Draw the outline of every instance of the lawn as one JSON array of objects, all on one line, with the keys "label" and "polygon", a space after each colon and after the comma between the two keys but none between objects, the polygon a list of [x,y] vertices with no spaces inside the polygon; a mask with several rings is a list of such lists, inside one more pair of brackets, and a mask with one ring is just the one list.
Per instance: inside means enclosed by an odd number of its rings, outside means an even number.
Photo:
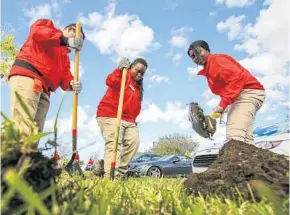
[{"label": "lawn", "polygon": [[[73,215],[80,215],[91,214],[95,215],[108,214],[127,214],[181,214],[196,215],[207,214],[218,215],[243,214],[260,215],[275,214],[280,215],[285,214],[289,214],[288,206],[288,202],[280,202],[275,204],[275,202],[263,201],[258,203],[240,200],[239,202],[234,202],[228,199],[224,199],[213,196],[205,198],[201,196],[188,196],[183,187],[183,181],[186,179],[173,179],[131,178],[125,181],[119,180],[112,181],[96,177],[90,173],[86,173],[86,177],[76,176],[71,177],[64,171],[58,179],[56,184],[43,192],[39,194],[33,193],[31,189],[24,183],[16,172],[13,169],[6,174],[5,179],[10,182],[12,189],[22,195],[26,203],[22,207],[15,210],[15,214],[19,214],[24,211],[28,211],[28,214],[34,214],[33,209],[37,208],[43,214],[53,214],[58,215],[62,214]],[[49,210],[41,200],[52,194],[52,208]],[[10,199],[6,192],[3,198],[1,206],[2,210],[5,208],[6,200]]]}]

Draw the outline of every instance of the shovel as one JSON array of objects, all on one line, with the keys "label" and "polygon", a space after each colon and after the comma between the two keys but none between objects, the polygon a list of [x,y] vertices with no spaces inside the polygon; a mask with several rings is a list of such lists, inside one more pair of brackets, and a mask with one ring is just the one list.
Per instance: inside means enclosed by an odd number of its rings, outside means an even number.
[{"label": "shovel", "polygon": [[118,105],[117,120],[116,129],[114,139],[113,160],[112,158],[110,172],[110,179],[113,180],[114,180],[115,173],[115,169],[117,153],[118,142],[120,130],[121,123],[121,119],[123,107],[124,93],[125,85],[127,74],[127,69],[123,69],[122,76],[121,84],[119,101]]},{"label": "shovel", "polygon": [[[72,156],[65,168],[66,170],[69,174],[77,173],[83,176],[84,176],[83,172],[79,164],[79,162],[75,163],[74,162],[77,150],[77,115],[78,97],[78,93],[74,92],[73,97],[73,105],[72,124]],[[78,82],[79,78],[79,51],[75,49],[74,68],[74,83]],[[80,22],[76,22],[76,37],[80,37],[81,31],[81,27]]]}]

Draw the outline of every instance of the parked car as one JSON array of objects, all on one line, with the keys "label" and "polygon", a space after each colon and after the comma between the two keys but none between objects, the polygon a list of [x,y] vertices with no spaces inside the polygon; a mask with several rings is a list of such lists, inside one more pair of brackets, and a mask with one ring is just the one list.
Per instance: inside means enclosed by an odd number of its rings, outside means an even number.
[{"label": "parked car", "polygon": [[139,154],[134,156],[128,167],[129,171],[132,169],[134,169],[140,165],[145,162],[154,161],[160,160],[159,159],[163,156],[154,154],[149,154],[145,153],[147,154]]},{"label": "parked car", "polygon": [[192,163],[192,172],[194,173],[198,173],[206,171],[207,169],[217,158],[220,148],[211,148],[207,149],[195,152],[193,156]]},{"label": "parked car", "polygon": [[170,177],[187,176],[192,173],[191,164],[193,159],[189,157],[184,155],[166,155],[156,161],[146,162],[131,170],[133,172],[137,175],[142,176],[146,176],[158,178],[163,177]]},{"label": "parked car", "polygon": [[[267,149],[275,153],[284,155],[289,159],[289,143],[290,145],[289,136],[289,127],[288,122],[281,122],[283,123],[278,123],[268,126],[264,126],[258,127],[254,130],[254,134],[255,146],[260,148]],[[206,171],[209,166],[217,159],[220,148],[226,143],[224,142],[219,145],[218,143],[219,147],[215,146],[215,147],[195,152],[193,155],[192,165],[192,169],[193,173],[198,173]]]}]

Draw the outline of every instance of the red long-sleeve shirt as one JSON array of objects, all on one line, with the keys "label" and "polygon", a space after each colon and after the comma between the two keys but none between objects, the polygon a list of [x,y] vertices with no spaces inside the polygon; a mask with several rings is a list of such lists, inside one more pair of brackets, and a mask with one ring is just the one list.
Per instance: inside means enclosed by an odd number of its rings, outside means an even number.
[{"label": "red long-sleeve shirt", "polygon": [[[120,89],[122,76],[122,71],[118,68],[108,75],[106,80],[106,84],[108,87],[106,92],[98,106],[97,113],[97,117],[110,117],[117,118],[117,113],[120,93]],[[137,84],[135,80],[131,77],[130,70],[128,70],[126,80],[124,96],[123,108],[122,115],[122,119],[129,122],[136,123],[136,119],[139,114],[141,109],[140,92],[140,88]]]},{"label": "red long-sleeve shirt", "polygon": [[63,90],[66,90],[70,88],[69,83],[73,78],[73,77],[70,71],[70,62],[68,54],[71,51],[65,46],[61,46],[60,43],[61,43],[60,39],[63,34],[62,31],[54,27],[53,21],[46,19],[39,19],[31,26],[30,31],[28,37],[26,41],[21,48],[19,53],[16,58],[16,60],[24,61],[30,64],[40,72],[41,76],[33,72],[27,68],[16,65],[12,67],[10,72],[9,77],[16,75],[20,75],[34,78],[38,78],[42,83],[44,89],[48,94],[56,90],[60,85]]},{"label": "red long-sleeve shirt", "polygon": [[202,75],[206,77],[208,82],[209,87],[213,93],[220,96],[221,100],[219,106],[225,109],[229,105],[235,102],[240,93],[244,89],[251,89],[264,90],[263,86],[248,70],[243,67],[235,60],[231,57],[227,55],[223,54],[213,54],[208,56],[208,60],[206,64],[204,69],[199,72],[198,75]]}]

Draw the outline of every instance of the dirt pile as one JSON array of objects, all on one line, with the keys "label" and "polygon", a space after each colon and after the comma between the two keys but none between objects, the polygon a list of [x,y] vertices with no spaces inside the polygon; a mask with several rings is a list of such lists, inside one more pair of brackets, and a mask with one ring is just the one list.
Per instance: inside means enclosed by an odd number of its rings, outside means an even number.
[{"label": "dirt pile", "polygon": [[[34,192],[40,193],[48,188],[51,184],[51,180],[54,180],[61,173],[61,169],[56,169],[54,163],[51,159],[44,156],[39,152],[36,152],[25,155],[31,159],[31,165],[24,175],[24,178],[29,185],[33,188]],[[1,158],[1,181],[2,193],[1,191],[2,196],[7,192],[8,187],[3,178],[7,169],[12,167],[16,167],[17,164],[22,154],[20,152],[14,154],[14,156],[9,157]],[[8,210],[4,212],[2,211],[3,214],[12,214],[12,211],[18,208],[22,205],[23,201],[17,192],[13,197],[8,203]],[[51,208],[52,201],[51,196],[48,196],[44,202],[47,207]]]},{"label": "dirt pile", "polygon": [[[237,187],[245,199],[252,200],[247,184],[254,180],[261,180],[273,190],[277,196],[287,199],[289,191],[289,179],[287,175],[289,171],[289,161],[284,156],[276,154],[267,150],[258,148],[253,145],[251,145],[238,141],[230,141],[221,148],[217,159],[205,172],[196,174],[196,173],[190,175],[184,183],[185,188],[189,193],[196,194],[201,193],[202,195],[211,194],[215,194],[219,196],[225,196],[234,199],[238,199],[238,194],[235,188],[235,185]],[[254,189],[254,194],[257,200],[261,198]]]}]

